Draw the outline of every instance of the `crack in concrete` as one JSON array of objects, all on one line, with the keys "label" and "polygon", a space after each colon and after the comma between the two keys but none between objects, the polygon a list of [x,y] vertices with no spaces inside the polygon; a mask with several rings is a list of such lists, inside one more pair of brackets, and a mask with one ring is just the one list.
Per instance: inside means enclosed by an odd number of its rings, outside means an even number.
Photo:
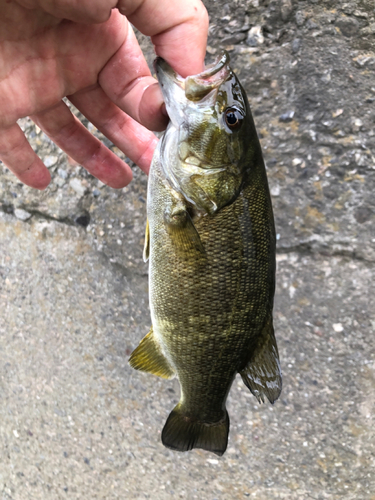
[{"label": "crack in concrete", "polygon": [[303,242],[298,244],[286,247],[278,247],[276,251],[277,254],[283,254],[298,253],[298,254],[311,256],[312,255],[317,255],[327,257],[333,257],[337,256],[342,257],[348,257],[352,260],[363,262],[371,265],[375,265],[375,260],[371,259],[359,254],[356,250],[351,250],[342,248],[338,249],[334,249],[328,246],[322,247],[315,247],[313,248],[311,244],[307,242]]},{"label": "crack in concrete", "polygon": [[30,207],[22,204],[16,207],[14,205],[4,202],[0,200],[0,212],[12,215],[19,220],[23,220],[17,218],[14,213],[16,209],[20,209],[24,210],[30,214],[39,218],[48,221],[53,221],[70,226],[86,228],[88,224],[83,224],[76,221],[83,216],[86,216],[87,211],[82,211],[72,216],[60,217],[55,217],[45,212]]}]

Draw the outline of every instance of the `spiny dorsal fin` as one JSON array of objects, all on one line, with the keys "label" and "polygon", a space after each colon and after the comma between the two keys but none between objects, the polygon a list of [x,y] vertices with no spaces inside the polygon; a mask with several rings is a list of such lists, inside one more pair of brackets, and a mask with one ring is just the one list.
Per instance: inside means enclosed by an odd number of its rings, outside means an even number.
[{"label": "spiny dorsal fin", "polygon": [[129,359],[130,365],[135,369],[142,371],[148,372],[166,379],[173,378],[175,374],[173,369],[168,362],[154,338],[152,326],[150,331],[141,341],[138,347],[134,350]]},{"label": "spiny dorsal fin", "polygon": [[143,254],[143,258],[144,262],[147,262],[149,258],[150,246],[150,240],[149,223],[148,218],[146,224],[145,236],[145,240]]},{"label": "spiny dorsal fin", "polygon": [[256,349],[247,365],[240,373],[245,384],[250,390],[254,396],[258,399],[259,403],[264,402],[265,395],[272,404],[278,398],[281,392],[282,384],[282,378],[280,365],[277,346],[271,318],[264,327]]}]

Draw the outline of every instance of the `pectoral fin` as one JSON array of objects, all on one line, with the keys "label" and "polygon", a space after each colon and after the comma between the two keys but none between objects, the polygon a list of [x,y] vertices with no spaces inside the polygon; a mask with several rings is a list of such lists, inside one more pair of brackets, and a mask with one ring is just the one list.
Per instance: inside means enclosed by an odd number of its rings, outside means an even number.
[{"label": "pectoral fin", "polygon": [[142,371],[148,372],[166,379],[173,378],[176,373],[174,371],[163,354],[158,344],[155,340],[152,327],[151,327],[150,331],[141,341],[137,348],[134,350],[129,359],[130,365],[135,369]]},{"label": "pectoral fin", "polygon": [[143,258],[144,262],[147,262],[149,258],[150,246],[150,238],[149,225],[148,218],[146,224],[145,236],[145,240],[143,254]]},{"label": "pectoral fin", "polygon": [[193,251],[198,252],[203,255],[205,255],[205,250],[198,232],[195,227],[190,215],[184,206],[177,204],[171,211],[167,210],[164,215],[164,219],[166,224],[167,230],[179,253],[187,254]]},{"label": "pectoral fin", "polygon": [[250,390],[254,396],[258,399],[259,403],[264,402],[265,395],[272,404],[278,398],[281,392],[282,384],[282,378],[277,346],[271,319],[266,324],[263,330],[257,347],[246,367],[240,373],[245,384]]}]

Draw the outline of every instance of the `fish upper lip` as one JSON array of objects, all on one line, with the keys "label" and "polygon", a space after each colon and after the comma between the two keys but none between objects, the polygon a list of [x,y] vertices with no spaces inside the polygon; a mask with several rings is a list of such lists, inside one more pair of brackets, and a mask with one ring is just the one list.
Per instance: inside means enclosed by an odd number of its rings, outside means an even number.
[{"label": "fish upper lip", "polygon": [[191,101],[195,101],[200,100],[212,91],[220,86],[228,77],[230,73],[229,62],[229,55],[227,51],[223,50],[213,64],[209,65],[205,70],[200,73],[183,78],[175,72],[169,64],[163,59],[159,57],[155,60],[154,65],[155,70],[158,76],[158,79],[164,93],[164,85],[168,80],[181,88],[184,92],[187,99]]},{"label": "fish upper lip", "polygon": [[223,50],[218,56],[214,62],[214,63],[210,65],[202,72],[196,75],[193,75],[190,77],[195,78],[206,79],[211,77],[217,74],[223,67],[228,65],[230,60],[229,53],[225,50]]}]

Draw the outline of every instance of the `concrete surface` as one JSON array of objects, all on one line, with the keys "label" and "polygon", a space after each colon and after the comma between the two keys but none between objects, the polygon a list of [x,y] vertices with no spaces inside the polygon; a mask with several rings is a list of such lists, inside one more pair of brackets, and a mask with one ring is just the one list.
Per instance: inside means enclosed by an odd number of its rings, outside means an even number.
[{"label": "concrete surface", "polygon": [[[211,17],[209,49],[213,56],[217,46],[226,46],[249,95],[267,163],[279,238],[275,326],[284,376],[282,396],[274,405],[260,405],[237,378],[227,401],[232,427],[227,453],[221,458],[198,449],[182,455],[163,448],[160,441],[161,428],[178,398],[178,383],[133,371],[127,364],[128,355],[148,330],[147,266],[141,261],[145,219],[146,177],[136,169],[132,185],[120,191],[109,189],[77,167],[26,119],[20,122],[32,144],[50,168],[53,179],[50,187],[41,194],[22,185],[0,164],[0,495],[2,500],[119,499],[175,499],[224,500],[251,498],[258,500],[342,499],[375,500],[375,285],[374,122],[375,14],[373,1],[233,1],[229,6],[220,0],[207,2]],[[141,40],[150,61],[153,57],[145,40]],[[106,144],[121,155],[106,139]]]}]

